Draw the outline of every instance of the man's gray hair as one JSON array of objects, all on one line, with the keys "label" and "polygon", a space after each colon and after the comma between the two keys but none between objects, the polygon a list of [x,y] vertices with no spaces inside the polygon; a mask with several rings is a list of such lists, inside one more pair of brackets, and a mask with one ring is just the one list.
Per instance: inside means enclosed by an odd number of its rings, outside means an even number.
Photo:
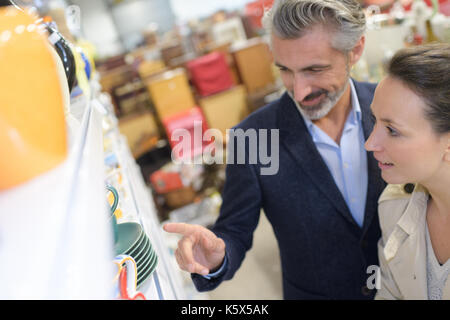
[{"label": "man's gray hair", "polygon": [[295,39],[301,37],[314,26],[321,25],[335,34],[331,45],[336,49],[343,52],[348,52],[352,50],[366,30],[366,22],[365,15],[359,2],[355,0],[275,0],[271,9],[265,12],[263,19],[263,25],[268,33],[283,39]]}]

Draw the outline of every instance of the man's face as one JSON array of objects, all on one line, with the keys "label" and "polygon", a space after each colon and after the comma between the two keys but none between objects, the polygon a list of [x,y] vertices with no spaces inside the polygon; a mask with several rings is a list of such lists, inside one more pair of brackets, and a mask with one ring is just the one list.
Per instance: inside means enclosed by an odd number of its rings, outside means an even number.
[{"label": "man's face", "polygon": [[347,88],[348,84],[350,65],[349,56],[331,47],[331,39],[332,33],[322,27],[318,26],[313,28],[303,36],[297,39],[282,39],[272,34],[272,52],[275,64],[280,70],[281,77],[284,84],[291,96],[299,105],[306,115],[312,120],[317,120],[327,115],[329,111],[333,108],[342,96]]}]

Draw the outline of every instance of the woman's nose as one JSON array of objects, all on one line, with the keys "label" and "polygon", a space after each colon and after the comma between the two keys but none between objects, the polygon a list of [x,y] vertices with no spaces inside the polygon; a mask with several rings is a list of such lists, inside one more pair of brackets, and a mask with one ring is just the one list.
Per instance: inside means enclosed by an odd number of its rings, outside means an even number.
[{"label": "woman's nose", "polygon": [[373,131],[372,131],[367,140],[365,143],[365,149],[368,151],[380,151],[381,149],[381,147],[376,136],[376,127],[374,127]]}]

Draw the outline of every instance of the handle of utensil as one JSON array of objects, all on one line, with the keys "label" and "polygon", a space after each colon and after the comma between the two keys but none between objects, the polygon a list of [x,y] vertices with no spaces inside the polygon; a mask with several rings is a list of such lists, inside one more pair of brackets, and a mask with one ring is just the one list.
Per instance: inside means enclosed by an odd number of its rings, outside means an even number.
[{"label": "handle of utensil", "polygon": [[112,205],[110,209],[111,213],[111,215],[113,215],[117,208],[119,200],[119,196],[117,191],[114,187],[110,185],[106,185],[106,188],[113,194],[114,198],[113,204]]}]

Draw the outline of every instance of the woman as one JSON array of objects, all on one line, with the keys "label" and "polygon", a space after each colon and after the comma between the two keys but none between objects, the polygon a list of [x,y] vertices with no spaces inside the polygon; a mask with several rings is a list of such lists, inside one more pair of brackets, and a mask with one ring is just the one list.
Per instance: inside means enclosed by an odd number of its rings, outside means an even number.
[{"label": "woman", "polygon": [[376,121],[373,131],[366,143],[366,150],[373,151],[382,171],[382,178],[389,183],[379,200],[379,213],[382,236],[378,245],[381,273],[381,279],[376,298],[381,299],[450,299],[450,202],[450,44],[435,44],[401,50],[392,59],[388,67],[388,76],[378,85],[371,108]]}]

